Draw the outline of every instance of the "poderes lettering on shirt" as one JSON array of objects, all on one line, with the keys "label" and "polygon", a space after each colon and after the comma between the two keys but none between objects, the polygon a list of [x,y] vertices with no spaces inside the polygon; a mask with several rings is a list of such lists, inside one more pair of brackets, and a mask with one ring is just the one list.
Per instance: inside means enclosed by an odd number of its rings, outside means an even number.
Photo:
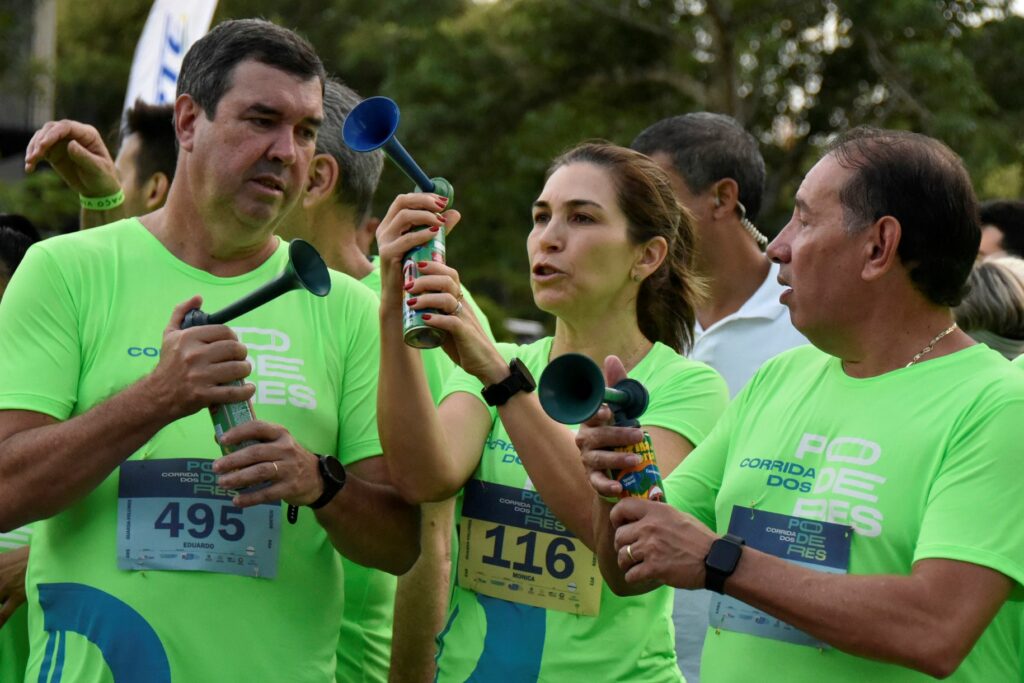
[{"label": "poderes lettering on shirt", "polygon": [[[307,410],[315,410],[318,404],[315,390],[309,385],[303,371],[306,360],[285,353],[291,350],[291,338],[282,331],[262,328],[232,327],[233,330],[247,347],[249,354],[247,360],[253,368],[248,380],[257,387],[252,402],[257,405],[286,405]],[[126,354],[132,358],[155,359],[159,357],[159,348],[152,346],[129,346]]]},{"label": "poderes lettering on shirt", "polygon": [[884,516],[876,506],[880,490],[888,479],[871,471],[882,456],[881,445],[859,437],[838,436],[832,437],[809,433],[804,433],[791,459],[746,457],[740,460],[739,468],[764,472],[766,486],[807,495],[795,499],[791,514],[796,517],[852,526],[857,533],[870,538],[882,534]]}]

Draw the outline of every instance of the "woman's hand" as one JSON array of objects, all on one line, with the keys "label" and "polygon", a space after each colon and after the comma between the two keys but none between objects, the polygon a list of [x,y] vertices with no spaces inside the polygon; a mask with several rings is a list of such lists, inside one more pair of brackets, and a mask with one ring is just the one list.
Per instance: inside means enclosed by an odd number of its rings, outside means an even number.
[{"label": "woman's hand", "polygon": [[[397,196],[377,229],[376,236],[381,265],[382,291],[382,306],[394,307],[402,300],[404,283],[403,262],[405,254],[412,249],[428,242],[442,229],[451,230],[461,217],[457,211],[445,209],[448,199],[432,193],[410,193]],[[426,225],[426,230],[413,230]]]},{"label": "woman's hand", "polygon": [[443,347],[451,359],[462,368],[482,381],[486,386],[502,380],[509,374],[507,362],[503,359],[481,326],[471,305],[464,298],[458,272],[446,264],[435,262],[419,262],[418,266],[421,276],[405,286],[410,296],[406,304],[414,310],[434,309],[429,313],[425,313],[422,318],[427,325],[447,332]]}]

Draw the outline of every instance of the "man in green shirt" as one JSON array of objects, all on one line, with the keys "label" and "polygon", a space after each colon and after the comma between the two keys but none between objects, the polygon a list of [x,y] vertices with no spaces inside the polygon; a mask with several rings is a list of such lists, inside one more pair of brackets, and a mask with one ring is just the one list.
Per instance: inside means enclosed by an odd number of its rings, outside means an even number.
[{"label": "man in green shirt", "polygon": [[[453,517],[453,501],[424,504],[420,557],[413,569],[399,578],[345,559],[345,613],[338,645],[337,683],[398,681],[404,683],[433,680],[435,637],[442,628],[448,604]],[[277,231],[283,238],[303,238],[316,246],[330,267],[359,280],[379,297],[381,284],[378,264],[369,255],[362,238],[383,166],[383,152],[358,153],[346,146],[342,138],[343,123],[351,110],[361,101],[359,95],[338,80],[329,78],[325,83],[324,112],[306,194],[294,211]],[[432,394],[438,400],[446,380],[456,366],[439,347],[421,352]],[[489,335],[490,326],[466,289],[465,298],[474,309]]]},{"label": "man in green shirt", "polygon": [[[594,497],[607,521],[598,532],[602,570],[614,591],[644,592],[661,585],[715,590],[701,675],[710,682],[752,678],[767,681],[915,681],[934,676],[960,681],[1018,680],[1021,669],[1021,585],[1024,580],[1024,480],[1020,476],[1020,445],[1024,440],[1024,378],[1001,358],[957,329],[950,309],[959,301],[980,240],[976,199],[961,160],[940,142],[913,133],[859,129],[842,136],[806,176],[797,193],[793,217],[767,251],[780,268],[781,297],[796,327],[814,344],[782,354],[759,370],[706,440],[665,480],[668,506],[627,499],[614,506]],[[624,465],[609,447],[637,440],[637,434],[606,426],[606,414],[581,431],[579,441],[595,490],[606,497],[619,491],[603,471]],[[614,358],[605,366],[611,382],[622,374]]]},{"label": "man in green shirt", "polygon": [[[179,329],[186,312],[203,304],[214,311],[270,279],[285,266],[287,248],[272,232],[303,194],[322,113],[323,67],[311,47],[294,33],[260,20],[224,22],[192,46],[183,63],[174,114],[180,152],[167,204],[145,217],[46,241],[29,251],[0,308],[0,531],[37,519],[27,579],[31,649],[28,676],[53,681],[324,680],[333,675],[343,598],[340,553],[363,564],[402,574],[415,561],[418,545],[418,513],[387,485],[373,413],[376,384],[376,299],[345,276],[332,274],[332,294],[322,299],[292,292],[225,325]],[[205,408],[213,404],[251,400],[260,419],[232,429],[219,438],[237,451],[221,458]],[[295,524],[282,524],[283,503],[304,507]],[[247,377],[252,384],[226,384]]]}]

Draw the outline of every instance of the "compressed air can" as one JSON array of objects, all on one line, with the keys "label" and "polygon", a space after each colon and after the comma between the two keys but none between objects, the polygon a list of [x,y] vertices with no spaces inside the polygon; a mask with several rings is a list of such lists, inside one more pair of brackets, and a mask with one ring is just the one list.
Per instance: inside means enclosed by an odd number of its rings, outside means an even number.
[{"label": "compressed air can", "polygon": [[[444,342],[445,333],[441,330],[427,325],[422,318],[424,313],[433,313],[434,309],[411,309],[406,302],[412,296],[406,290],[403,300],[403,331],[405,344],[416,348],[428,349],[440,346]],[[423,261],[445,262],[445,239],[444,230],[439,230],[431,241],[407,252],[403,265],[404,282],[408,284],[421,275],[417,263]]]},{"label": "compressed air can", "polygon": [[[220,442],[220,438],[228,431],[234,427],[255,420],[254,412],[251,401],[247,401],[213,405],[209,408],[214,425],[217,441],[224,456],[247,446],[259,443],[258,441],[251,440],[231,445],[225,445]],[[243,386],[243,380],[237,380],[225,384],[231,386]]]},{"label": "compressed air can", "polygon": [[[406,344],[414,348],[427,349],[439,347],[444,342],[446,333],[425,323],[422,316],[437,312],[433,309],[410,309],[407,302],[412,295],[406,290],[403,299],[403,337]],[[419,277],[420,273],[417,263],[430,261],[445,263],[446,253],[445,230],[441,228],[430,242],[410,250],[405,256],[403,262],[403,277],[406,284]],[[449,200],[447,208],[451,208],[454,196],[453,187],[445,178],[431,178],[434,185],[434,193]],[[426,230],[425,226],[416,230]]]},{"label": "compressed air can", "polygon": [[637,465],[627,469],[611,471],[611,476],[621,484],[623,489],[622,497],[631,497],[644,498],[661,502],[665,501],[664,487],[649,434],[644,430],[643,439],[638,443],[614,449],[615,451],[636,453],[641,459]]}]

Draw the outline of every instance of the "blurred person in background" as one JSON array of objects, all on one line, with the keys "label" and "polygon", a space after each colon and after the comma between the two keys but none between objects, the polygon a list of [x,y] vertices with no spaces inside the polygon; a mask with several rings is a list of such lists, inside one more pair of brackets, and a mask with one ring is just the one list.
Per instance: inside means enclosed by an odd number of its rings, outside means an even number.
[{"label": "blurred person in background", "polygon": [[975,340],[986,345],[1012,360],[1024,353],[1024,260],[1014,257],[1005,256],[990,258],[975,264],[968,279],[969,291],[962,301],[954,310],[956,320],[960,327]]},{"label": "blurred person in background", "polygon": [[[398,579],[390,573],[364,567],[344,557],[345,607],[338,647],[337,683],[356,681],[382,683],[389,679],[398,683],[433,680],[435,639],[443,626],[448,601],[454,501],[424,504],[421,528],[421,554],[414,568]],[[361,101],[361,97],[335,77],[325,81],[323,120],[319,130],[306,193],[277,233],[287,239],[302,238],[316,246],[328,266],[361,281],[379,297],[381,285],[378,259],[368,256],[373,233],[367,226],[379,222],[371,217],[371,205],[382,171],[384,155],[380,150],[369,153],[354,152],[343,142],[342,129],[349,112]],[[432,395],[438,399],[443,385],[455,366],[441,348],[423,350],[422,357]],[[466,291],[466,298],[473,304],[471,295]]]},{"label": "blurred person in background", "polygon": [[980,205],[980,217],[982,228],[982,240],[979,249],[979,258],[986,258],[1004,255],[1024,257],[1024,201],[1016,200],[991,200]]},{"label": "blurred person in background", "polygon": [[97,129],[90,125],[72,120],[52,121],[41,127],[30,141],[26,151],[25,171],[33,172],[42,160],[49,163],[70,188],[79,194],[81,206],[80,225],[82,229],[103,225],[123,218],[148,214],[164,205],[174,175],[177,155],[172,105],[149,105],[138,99],[134,106],[126,111],[119,135],[120,141],[117,157],[113,160]]}]

